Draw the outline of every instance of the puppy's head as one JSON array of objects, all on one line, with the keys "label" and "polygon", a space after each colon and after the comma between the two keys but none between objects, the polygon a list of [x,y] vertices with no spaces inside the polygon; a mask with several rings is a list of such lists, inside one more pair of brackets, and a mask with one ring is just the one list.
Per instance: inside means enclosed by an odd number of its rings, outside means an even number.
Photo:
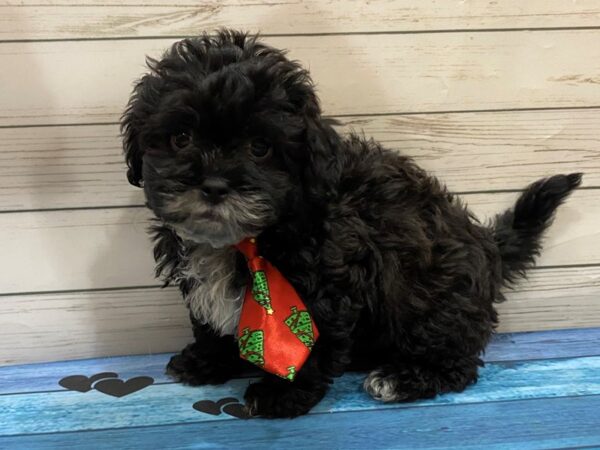
[{"label": "puppy's head", "polygon": [[205,36],[178,42],[158,61],[149,59],[150,72],[137,83],[121,122],[130,184],[144,187],[148,205],[157,217],[173,228],[182,238],[218,247],[234,244],[246,237],[257,235],[268,226],[275,224],[290,205],[306,195],[306,188],[313,191],[329,177],[332,154],[330,142],[335,133],[320,120],[320,109],[308,74],[296,63],[289,61],[282,52],[259,43],[256,38],[232,31],[222,31],[213,37]]}]

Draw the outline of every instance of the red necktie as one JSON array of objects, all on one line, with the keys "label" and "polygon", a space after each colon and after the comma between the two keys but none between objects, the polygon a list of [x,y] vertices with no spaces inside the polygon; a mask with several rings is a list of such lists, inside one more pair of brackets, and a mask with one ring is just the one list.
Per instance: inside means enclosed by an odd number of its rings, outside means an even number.
[{"label": "red necktie", "polygon": [[245,239],[235,247],[246,257],[252,277],[252,283],[246,290],[241,312],[238,329],[238,340],[241,358],[259,366],[264,370],[291,381],[306,360],[318,335],[318,331],[304,304],[293,287],[273,265],[259,255],[255,239]]}]

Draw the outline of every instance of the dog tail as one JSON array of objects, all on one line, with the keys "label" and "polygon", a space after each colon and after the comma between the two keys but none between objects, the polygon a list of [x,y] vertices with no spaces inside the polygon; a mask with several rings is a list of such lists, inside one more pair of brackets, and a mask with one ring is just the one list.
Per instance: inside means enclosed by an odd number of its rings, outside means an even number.
[{"label": "dog tail", "polygon": [[518,277],[524,277],[526,270],[534,265],[535,257],[539,255],[544,232],[552,223],[556,209],[560,206],[573,190],[580,185],[582,178],[581,172],[567,175],[558,175],[539,180],[528,186],[518,199],[514,207],[496,216],[493,226],[494,237],[500,251],[502,262],[502,276],[508,282],[512,282]]}]

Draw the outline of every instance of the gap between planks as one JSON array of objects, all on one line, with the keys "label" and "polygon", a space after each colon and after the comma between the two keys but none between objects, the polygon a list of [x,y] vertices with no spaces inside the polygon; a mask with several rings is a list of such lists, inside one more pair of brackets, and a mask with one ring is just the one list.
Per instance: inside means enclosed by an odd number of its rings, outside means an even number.
[{"label": "gap between planks", "polygon": [[[286,38],[319,37],[358,36],[401,35],[438,34],[483,33],[533,32],[574,31],[589,31],[600,30],[600,26],[565,26],[561,27],[520,27],[510,28],[436,29],[429,30],[425,29],[421,29],[402,31],[388,31],[326,32],[310,33],[312,32],[300,33],[260,33],[261,38]],[[163,39],[168,39],[170,38],[179,40],[197,37],[201,31],[195,34],[172,34],[137,36],[89,37],[46,38],[28,39],[0,39],[0,44],[39,43],[68,42],[120,41],[133,41]],[[214,35],[212,32],[208,35]]]}]

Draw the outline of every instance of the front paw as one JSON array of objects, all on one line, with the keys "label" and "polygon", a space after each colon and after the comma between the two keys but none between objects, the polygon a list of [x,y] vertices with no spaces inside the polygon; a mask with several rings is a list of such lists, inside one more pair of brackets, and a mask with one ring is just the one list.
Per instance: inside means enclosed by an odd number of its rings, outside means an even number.
[{"label": "front paw", "polygon": [[273,418],[291,418],[306,414],[322,399],[326,391],[326,387],[311,386],[295,384],[297,382],[290,382],[283,380],[278,380],[266,379],[259,382],[251,384],[248,388],[244,396],[248,413],[252,416],[259,416]]},{"label": "front paw", "polygon": [[178,382],[194,386],[209,384],[220,384],[224,383],[236,375],[237,361],[233,360],[229,361],[205,354],[199,350],[196,344],[190,344],[178,354],[173,356],[170,360],[166,368],[166,373]]}]

